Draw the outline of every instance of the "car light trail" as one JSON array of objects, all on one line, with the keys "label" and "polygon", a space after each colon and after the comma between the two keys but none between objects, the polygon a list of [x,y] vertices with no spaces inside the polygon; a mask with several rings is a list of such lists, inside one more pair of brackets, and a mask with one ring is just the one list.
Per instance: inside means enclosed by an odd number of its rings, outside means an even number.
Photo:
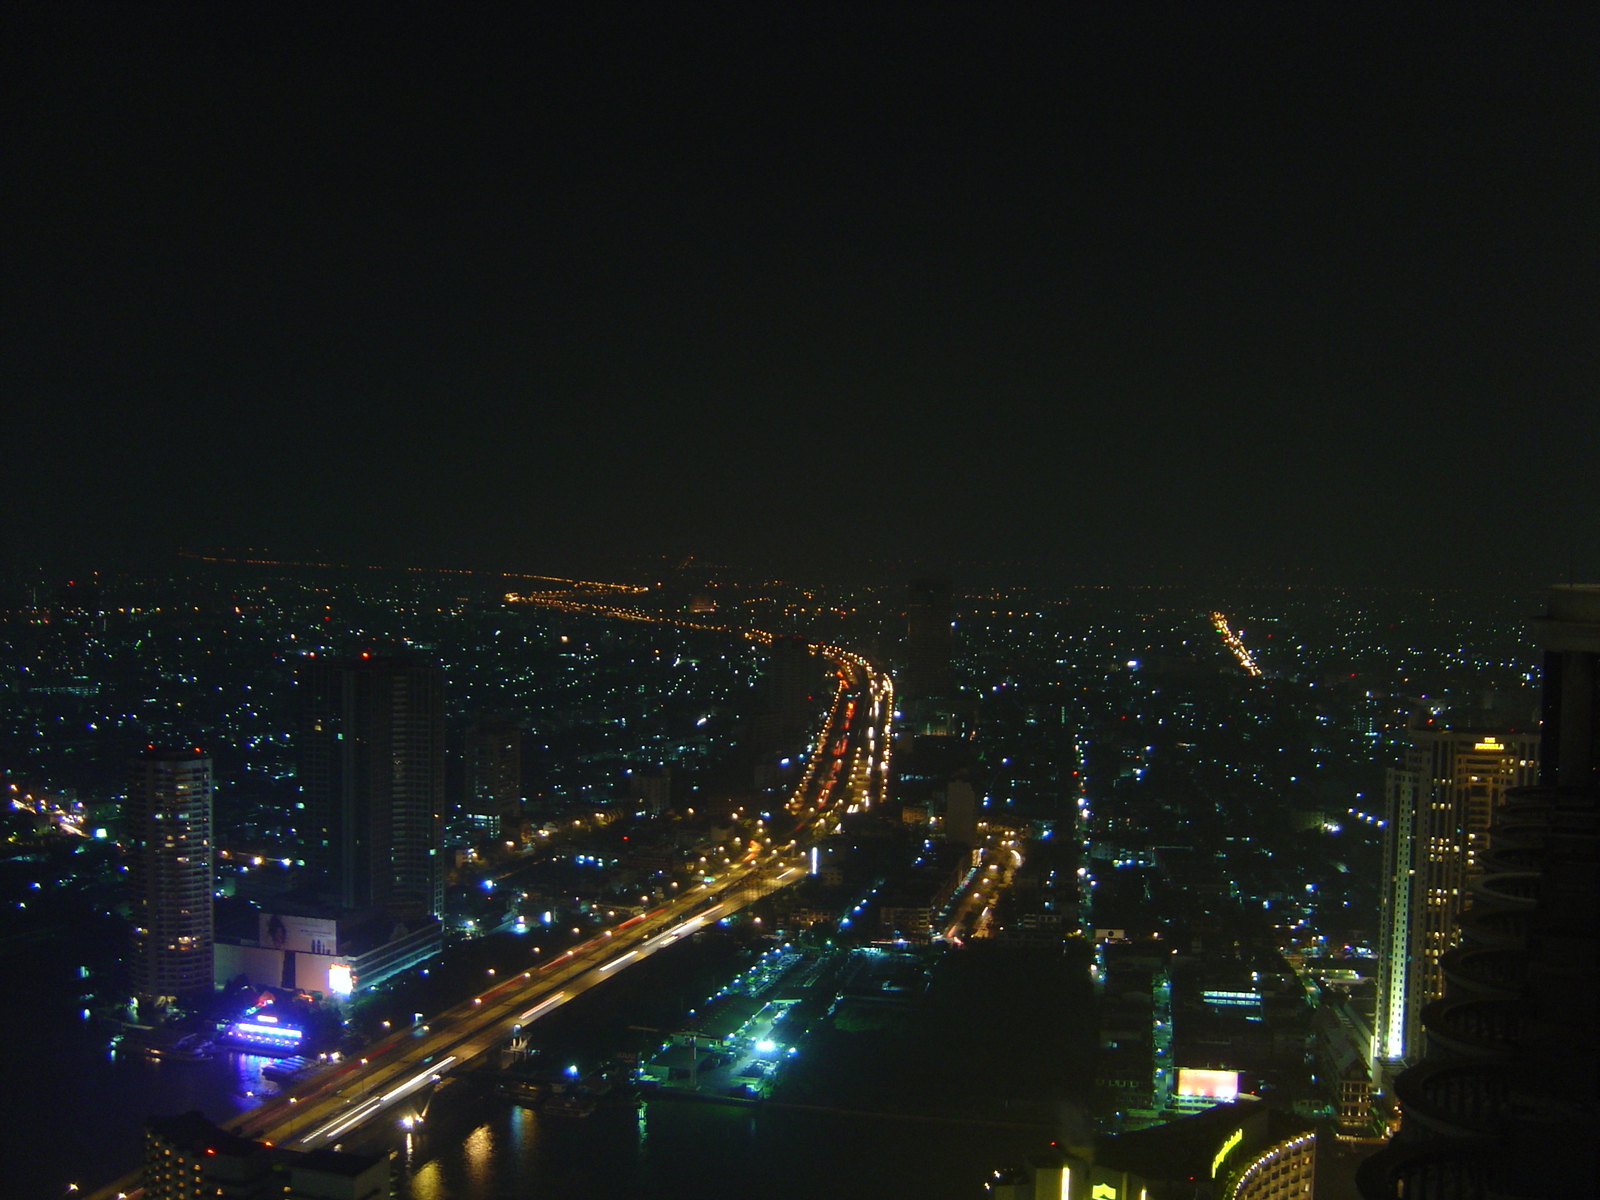
[{"label": "car light trail", "polygon": [[440,1061],[427,1067],[417,1075],[382,1096],[379,1103],[388,1103],[391,1099],[408,1091],[418,1086],[427,1079],[438,1074],[451,1063],[455,1061],[457,1056],[451,1055]]},{"label": "car light trail", "polygon": [[336,1136],[377,1111],[381,1104],[376,1098],[365,1102],[352,1113],[342,1117],[336,1117],[302,1139],[308,1142],[326,1134],[331,1137]]},{"label": "car light trail", "polygon": [[563,991],[545,1000],[517,1017],[519,1021],[526,1021],[532,1018],[548,1007],[566,998],[567,993]]},{"label": "car light trail", "polygon": [[1210,615],[1211,621],[1227,647],[1234,655],[1243,669],[1252,677],[1261,677],[1263,673],[1237,635],[1231,630],[1225,617],[1221,612],[1213,611]]},{"label": "car light trail", "polygon": [[[785,804],[793,812],[817,812],[818,828],[826,828],[825,809],[831,802],[853,808],[872,805],[875,781],[880,803],[887,793],[893,686],[889,677],[874,670],[869,660],[835,645],[823,642],[811,644],[810,653],[834,660],[839,680],[816,744],[812,746],[799,780]],[[767,631],[677,619],[603,601],[605,593],[641,594],[647,590],[624,585],[610,588],[581,581],[549,580],[566,586],[556,590],[505,595],[508,603],[527,603],[558,611],[726,634],[769,646],[776,638]],[[453,1055],[318,1128],[306,1140],[338,1136],[457,1060]],[[598,973],[610,972],[686,934],[716,921],[730,906],[725,898],[645,941],[636,948],[598,967]],[[646,914],[636,915],[580,947],[572,948],[535,968],[540,972],[574,964],[574,960],[605,944],[604,940],[646,919]],[[539,1002],[515,1019],[524,1024],[570,997],[565,990]],[[803,865],[785,867],[772,881],[778,887],[806,873]],[[851,726],[858,704],[870,703],[874,712],[854,731]],[[826,753],[836,743],[842,756],[850,738],[859,738],[847,760]],[[477,998],[481,1003],[515,984],[509,980]],[[753,869],[761,854],[754,845],[744,861]],[[668,905],[648,913],[648,917],[663,915]],[[845,780],[840,778],[840,768],[849,765]],[[815,792],[814,808],[805,799]],[[701,884],[690,891],[708,890]]]}]

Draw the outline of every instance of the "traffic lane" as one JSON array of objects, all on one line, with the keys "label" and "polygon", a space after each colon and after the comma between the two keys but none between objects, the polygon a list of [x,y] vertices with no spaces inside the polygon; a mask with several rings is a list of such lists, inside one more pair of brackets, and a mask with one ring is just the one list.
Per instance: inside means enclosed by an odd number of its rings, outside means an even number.
[{"label": "traffic lane", "polygon": [[[663,909],[654,925],[644,921],[622,938],[594,939],[586,948],[570,951],[554,964],[565,968],[535,983],[527,972],[490,989],[496,993],[527,983],[532,991],[516,990],[485,1007],[477,996],[431,1022],[448,1027],[429,1032],[423,1041],[394,1046],[399,1055],[381,1063],[369,1063],[361,1074],[305,1108],[280,1108],[275,1122],[258,1137],[277,1132],[282,1143],[332,1143],[426,1085],[432,1074],[477,1057],[514,1033],[521,1025],[533,1022],[608,977],[610,971],[708,925],[741,906],[731,897],[655,936],[657,928],[683,915]],[[718,894],[746,886],[751,870],[719,882]],[[798,867],[779,868],[765,891],[782,885],[800,873]],[[685,909],[702,902],[705,897],[690,894],[680,902]],[[510,1010],[530,1001],[534,1007],[514,1016]],[[465,1019],[462,1025],[450,1021],[451,1016]]]}]

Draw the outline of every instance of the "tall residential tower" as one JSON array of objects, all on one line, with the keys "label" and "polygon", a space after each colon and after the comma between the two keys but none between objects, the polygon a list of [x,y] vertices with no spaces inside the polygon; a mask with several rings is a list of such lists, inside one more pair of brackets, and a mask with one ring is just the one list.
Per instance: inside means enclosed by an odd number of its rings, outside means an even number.
[{"label": "tall residential tower", "polygon": [[1411,1064],[1391,1083],[1402,1121],[1388,1146],[1359,1164],[1356,1183],[1364,1200],[1473,1200],[1600,1195],[1600,1052],[1592,1006],[1600,981],[1596,911],[1600,903],[1600,609],[1600,585],[1551,588],[1548,610],[1532,627],[1544,653],[1544,706],[1538,786],[1511,789],[1489,827],[1453,947],[1442,959],[1443,992],[1421,1014],[1421,1045],[1406,1047]]},{"label": "tall residential tower", "polygon": [[128,859],[133,929],[132,961],[134,992],[140,999],[157,1003],[210,993],[213,985],[213,907],[214,873],[212,834],[213,785],[211,760],[196,750],[169,750],[152,747],[131,759],[128,809],[132,848]]},{"label": "tall residential tower", "polygon": [[1413,729],[1402,766],[1388,771],[1384,876],[1385,885],[1380,918],[1379,986],[1373,1049],[1374,1062],[1398,1063],[1419,1053],[1420,1014],[1425,1005],[1443,993],[1439,960],[1455,941],[1457,920],[1466,903],[1470,884],[1480,873],[1488,829],[1509,788],[1533,784],[1537,774],[1539,735],[1532,731]]}]

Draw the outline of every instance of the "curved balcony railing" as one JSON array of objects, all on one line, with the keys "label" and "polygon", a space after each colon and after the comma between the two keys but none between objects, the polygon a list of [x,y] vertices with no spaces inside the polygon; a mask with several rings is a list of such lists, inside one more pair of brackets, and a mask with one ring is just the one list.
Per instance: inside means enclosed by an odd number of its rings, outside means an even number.
[{"label": "curved balcony railing", "polygon": [[1431,1003],[1422,1010],[1421,1019],[1426,1035],[1429,1055],[1436,1053],[1470,1059],[1504,1061],[1515,1053],[1517,1040],[1523,1028],[1523,1007],[1517,1000],[1443,999]]},{"label": "curved balcony railing", "polygon": [[1503,845],[1498,841],[1492,841],[1490,849],[1482,859],[1482,869],[1487,874],[1536,872],[1544,855],[1543,845]]},{"label": "curved balcony railing", "polygon": [[1596,789],[1584,787],[1534,786],[1506,789],[1501,811],[1516,811],[1524,808],[1565,809],[1592,809],[1597,805]]},{"label": "curved balcony railing", "polygon": [[1541,874],[1535,871],[1515,871],[1486,874],[1473,880],[1469,886],[1474,896],[1482,903],[1514,909],[1531,910],[1537,903],[1540,894]]},{"label": "curved balcony railing", "polygon": [[1401,1073],[1394,1081],[1394,1094],[1402,1108],[1404,1117],[1432,1135],[1447,1138],[1468,1138],[1486,1136],[1493,1131],[1496,1120],[1505,1110],[1511,1092],[1505,1068],[1499,1064],[1483,1063],[1425,1062]]},{"label": "curved balcony railing", "polygon": [[1527,943],[1528,911],[1489,907],[1471,910],[1460,921],[1462,944],[1479,949],[1520,949]]},{"label": "curved balcony railing", "polygon": [[1550,827],[1547,819],[1535,820],[1528,814],[1509,814],[1502,812],[1496,822],[1490,825],[1486,832],[1487,840],[1492,852],[1497,852],[1503,849],[1538,849],[1544,845]]},{"label": "curved balcony railing", "polygon": [[1396,1142],[1361,1162],[1356,1173],[1357,1188],[1364,1200],[1485,1200],[1490,1197],[1495,1153],[1487,1143],[1466,1142],[1409,1144]]},{"label": "curved balcony railing", "polygon": [[1461,945],[1441,957],[1440,965],[1445,981],[1445,998],[1450,999],[1481,999],[1504,1000],[1515,999],[1521,992],[1527,975],[1528,955],[1520,949],[1478,949]]}]

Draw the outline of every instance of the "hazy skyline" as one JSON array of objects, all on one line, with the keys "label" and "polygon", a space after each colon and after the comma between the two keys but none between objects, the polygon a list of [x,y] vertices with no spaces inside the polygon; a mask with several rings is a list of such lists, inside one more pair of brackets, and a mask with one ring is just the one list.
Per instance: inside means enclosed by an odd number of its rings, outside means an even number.
[{"label": "hazy skyline", "polygon": [[1043,563],[1076,578],[1157,580],[1237,569],[1383,582],[1469,582],[1495,569],[1536,578],[1600,574],[1595,377],[1595,10],[1466,5],[1423,13],[1341,7],[1000,10],[952,4],[910,8],[541,6],[533,13],[437,8],[21,8],[0,9],[6,90],[9,514],[0,548],[11,563],[73,563],[218,544],[434,565],[565,571],[622,554],[680,554],[842,573],[868,559]]}]

